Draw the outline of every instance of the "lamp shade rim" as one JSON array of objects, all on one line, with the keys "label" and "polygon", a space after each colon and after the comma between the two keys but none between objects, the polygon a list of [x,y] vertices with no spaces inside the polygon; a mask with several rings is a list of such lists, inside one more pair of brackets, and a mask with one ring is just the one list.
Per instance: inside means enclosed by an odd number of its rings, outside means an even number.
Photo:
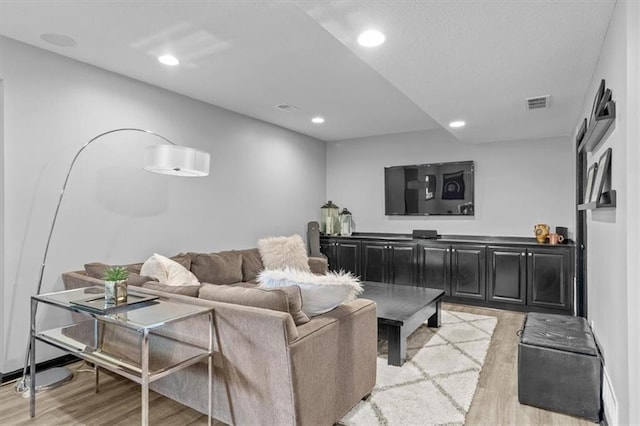
[{"label": "lamp shade rim", "polygon": [[151,172],[184,177],[202,177],[209,175],[210,161],[210,156],[207,152],[191,147],[176,145],[155,145],[146,147],[145,152],[144,170]]}]

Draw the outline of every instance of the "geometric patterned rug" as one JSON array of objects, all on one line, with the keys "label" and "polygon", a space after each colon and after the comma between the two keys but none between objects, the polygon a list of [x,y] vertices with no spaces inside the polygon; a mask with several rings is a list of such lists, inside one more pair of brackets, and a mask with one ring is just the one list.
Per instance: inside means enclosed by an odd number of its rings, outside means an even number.
[{"label": "geometric patterned rug", "polygon": [[480,374],[497,321],[495,317],[442,310],[441,328],[428,328],[425,322],[409,338],[407,344],[407,361],[400,367],[387,365],[387,348],[385,340],[379,342],[377,365],[377,382],[370,397],[353,408],[338,424],[346,426],[390,426],[464,424],[465,418],[474,396]]}]

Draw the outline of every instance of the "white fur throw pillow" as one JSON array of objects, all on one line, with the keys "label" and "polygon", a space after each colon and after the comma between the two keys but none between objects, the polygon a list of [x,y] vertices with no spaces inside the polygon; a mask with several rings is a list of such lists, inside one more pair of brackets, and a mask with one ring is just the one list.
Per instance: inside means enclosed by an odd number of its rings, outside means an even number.
[{"label": "white fur throw pillow", "polygon": [[172,286],[199,286],[200,284],[196,276],[179,263],[159,254],[155,253],[142,264],[141,275],[145,275],[157,279],[160,283]]},{"label": "white fur throw pillow", "polygon": [[261,287],[272,288],[290,286],[300,286],[302,298],[302,311],[310,317],[325,313],[344,303],[354,300],[363,290],[358,278],[349,273],[342,271],[338,273],[330,272],[324,275],[318,275],[287,268],[283,270],[264,270],[257,276]]},{"label": "white fur throw pillow", "polygon": [[289,237],[271,237],[258,240],[258,247],[265,269],[283,269],[288,268],[306,272],[310,272],[305,244],[300,235],[296,234]]}]

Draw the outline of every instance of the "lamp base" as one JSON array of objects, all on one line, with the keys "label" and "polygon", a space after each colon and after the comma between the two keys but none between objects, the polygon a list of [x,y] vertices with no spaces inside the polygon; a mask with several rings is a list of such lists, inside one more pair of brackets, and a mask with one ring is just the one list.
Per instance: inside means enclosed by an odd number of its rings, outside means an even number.
[{"label": "lamp base", "polygon": [[[74,375],[72,371],[65,367],[56,367],[36,373],[36,392],[55,388],[64,384],[73,379]],[[30,375],[27,375],[24,379],[19,381],[16,385],[16,390],[19,392],[27,392],[30,388]]]}]

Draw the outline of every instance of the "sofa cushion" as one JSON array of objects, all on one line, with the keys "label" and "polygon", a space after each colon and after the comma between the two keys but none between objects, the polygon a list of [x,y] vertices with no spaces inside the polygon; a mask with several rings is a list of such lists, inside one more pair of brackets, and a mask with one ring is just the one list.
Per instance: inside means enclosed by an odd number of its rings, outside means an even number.
[{"label": "sofa cushion", "polygon": [[150,258],[145,261],[141,269],[141,275],[149,276],[157,280],[161,283],[173,286],[191,286],[200,284],[196,276],[179,263],[164,256],[155,253]]},{"label": "sofa cushion", "polygon": [[242,256],[242,281],[249,282],[254,282],[256,279],[259,272],[264,269],[264,265],[263,265],[259,250],[256,247],[251,249],[239,250]]},{"label": "sofa cushion", "polygon": [[258,247],[265,269],[283,269],[287,268],[294,269],[306,272],[310,272],[310,268],[308,262],[308,258],[305,245],[300,235],[295,234],[289,237],[271,237],[258,240]]},{"label": "sofa cushion", "polygon": [[309,272],[304,272],[288,269],[283,270],[266,270],[261,272],[258,277],[261,287],[270,288],[277,288],[289,286],[300,286],[303,304],[301,309],[310,317],[325,313],[346,302],[354,300],[363,290],[359,280],[351,274],[343,271],[339,272],[331,272],[324,275],[316,275]]},{"label": "sofa cushion", "polygon": [[188,270],[191,270],[191,258],[189,254],[187,253],[180,253],[176,255],[169,258],[178,263]]},{"label": "sofa cushion", "polygon": [[239,286],[213,285],[205,283],[201,287],[199,293],[199,298],[219,302],[248,306],[290,313],[296,325],[302,325],[310,320],[301,310],[302,302],[300,290],[296,288],[264,289]]},{"label": "sofa cushion", "polygon": [[208,254],[204,253],[189,253],[191,260],[191,270],[201,282],[216,284],[230,284],[243,281],[242,268],[242,256],[240,252],[236,251],[225,251],[221,252]]},{"label": "sofa cushion", "polygon": [[198,297],[201,285],[177,286],[173,286],[165,284],[160,283],[155,281],[147,281],[140,286],[143,288],[161,291],[174,294],[178,294],[193,297]]}]

